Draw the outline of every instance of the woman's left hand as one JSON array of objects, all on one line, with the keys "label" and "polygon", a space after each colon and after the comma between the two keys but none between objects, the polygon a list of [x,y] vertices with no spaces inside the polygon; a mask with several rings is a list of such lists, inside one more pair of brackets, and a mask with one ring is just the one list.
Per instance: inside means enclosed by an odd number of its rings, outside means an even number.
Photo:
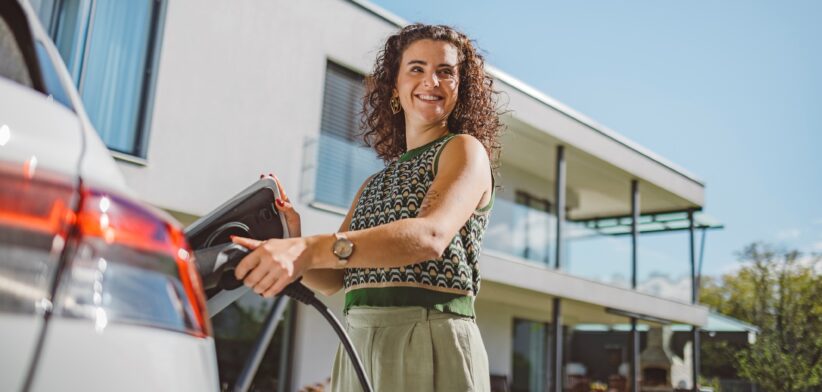
[{"label": "woman's left hand", "polygon": [[232,242],[247,248],[252,252],[242,259],[235,270],[235,277],[249,287],[256,293],[268,298],[276,295],[292,282],[301,276],[308,268],[307,258],[305,252],[307,246],[304,238],[272,239],[262,241],[241,237],[232,237]]}]

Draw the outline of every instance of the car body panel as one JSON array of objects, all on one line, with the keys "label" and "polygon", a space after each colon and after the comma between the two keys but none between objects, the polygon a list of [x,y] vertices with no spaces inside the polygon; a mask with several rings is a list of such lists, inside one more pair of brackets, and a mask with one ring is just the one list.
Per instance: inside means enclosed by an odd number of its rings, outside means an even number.
[{"label": "car body panel", "polygon": [[71,210],[76,201],[80,159],[82,152],[81,123],[73,112],[39,92],[4,78],[0,78],[0,185],[0,204],[0,266],[0,341],[6,353],[0,361],[0,390],[19,390],[25,381],[44,325],[43,316],[51,304],[51,288],[56,278],[60,256],[69,224],[60,220],[58,215]]},{"label": "car body panel", "polygon": [[4,78],[0,78],[0,127],[2,131],[0,142],[0,161],[19,163],[22,172],[22,165],[29,161],[31,166],[29,176],[35,176],[38,169],[44,169],[73,178],[79,175],[79,162],[83,153],[82,124],[76,115],[62,105],[35,91]]},{"label": "car body panel", "polygon": [[3,336],[2,341],[3,353],[0,357],[0,391],[20,391],[23,386],[34,351],[34,347],[43,325],[43,317],[38,314],[6,314],[0,314],[0,336]]},{"label": "car body panel", "polygon": [[178,332],[120,324],[110,324],[100,331],[93,321],[61,318],[50,322],[49,332],[38,368],[38,376],[32,385],[32,391],[78,390],[89,391],[219,391],[214,342],[212,338],[195,338]]}]

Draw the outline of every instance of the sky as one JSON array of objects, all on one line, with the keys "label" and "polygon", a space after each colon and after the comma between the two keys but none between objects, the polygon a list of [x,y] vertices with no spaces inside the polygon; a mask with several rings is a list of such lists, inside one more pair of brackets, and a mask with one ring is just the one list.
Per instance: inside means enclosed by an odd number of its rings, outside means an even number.
[{"label": "sky", "polygon": [[706,183],[704,211],[724,224],[725,228],[707,235],[703,273],[713,275],[734,271],[739,265],[735,253],[753,241],[765,241],[778,246],[822,254],[822,101],[822,1],[695,0],[684,2],[647,0],[629,1],[515,1],[371,0],[375,4],[408,21],[453,25],[472,37],[485,54],[487,62],[691,172]]}]

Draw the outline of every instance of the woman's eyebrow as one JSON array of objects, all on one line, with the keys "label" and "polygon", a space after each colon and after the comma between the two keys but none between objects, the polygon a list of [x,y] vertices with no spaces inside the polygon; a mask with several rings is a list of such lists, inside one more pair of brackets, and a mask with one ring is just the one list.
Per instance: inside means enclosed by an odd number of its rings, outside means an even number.
[{"label": "woman's eyebrow", "polygon": [[[428,63],[422,60],[411,60],[407,62],[407,65],[419,64],[420,65],[427,65]],[[437,66],[438,67],[446,67],[453,68],[458,66],[460,64],[454,64],[442,63]]]}]

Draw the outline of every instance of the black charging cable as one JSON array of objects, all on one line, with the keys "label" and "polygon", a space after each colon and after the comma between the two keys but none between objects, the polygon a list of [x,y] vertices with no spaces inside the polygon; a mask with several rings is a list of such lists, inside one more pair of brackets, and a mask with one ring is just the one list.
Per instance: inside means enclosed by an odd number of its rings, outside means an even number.
[{"label": "black charging cable", "polygon": [[[343,328],[341,323],[325,304],[308,288],[301,283],[302,277],[285,287],[281,293],[272,309],[263,329],[258,337],[258,346],[267,346],[276,329],[277,325],[283,314],[286,303],[282,297],[284,295],[314,308],[324,317],[334,330],[344,347],[352,363],[364,392],[373,392],[373,388],[366,374],[361,360],[348,335]],[[248,249],[236,244],[225,244],[205,249],[195,251],[195,257],[201,276],[205,276],[204,281],[205,288],[235,289],[243,284],[234,277],[234,270],[239,262],[249,253]],[[246,391],[250,385],[251,378],[255,374],[263,356],[262,351],[251,356],[245,365],[240,377],[236,383],[235,391]]]},{"label": "black charging cable", "polygon": [[304,304],[314,307],[327,320],[339,337],[349,356],[354,365],[354,367],[361,385],[366,392],[372,392],[373,389],[364,371],[363,365],[348,335],[344,330],[340,322],[325,304],[319,300],[313,292],[301,283],[301,277],[299,279],[285,287],[282,293]]}]

